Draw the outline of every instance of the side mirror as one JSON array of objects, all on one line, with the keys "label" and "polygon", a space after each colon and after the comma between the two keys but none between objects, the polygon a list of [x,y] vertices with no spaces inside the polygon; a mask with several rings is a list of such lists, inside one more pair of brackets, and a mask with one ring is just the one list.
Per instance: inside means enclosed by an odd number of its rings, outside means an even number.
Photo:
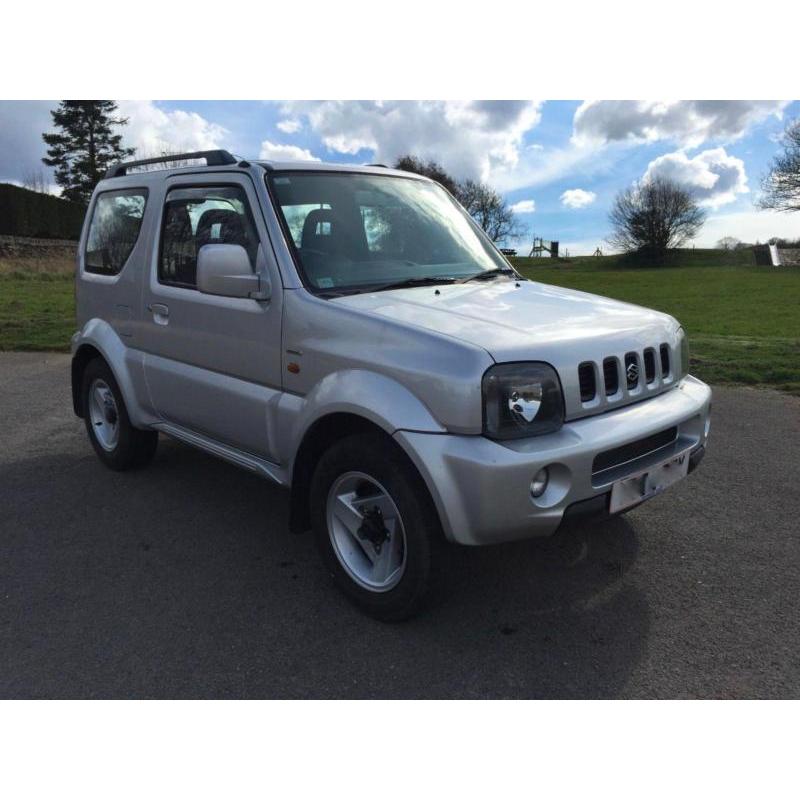
[{"label": "side mirror", "polygon": [[270,293],[270,285],[268,279],[253,272],[247,252],[240,244],[209,244],[200,248],[197,263],[197,287],[200,292],[215,295],[240,298],[269,299]]}]

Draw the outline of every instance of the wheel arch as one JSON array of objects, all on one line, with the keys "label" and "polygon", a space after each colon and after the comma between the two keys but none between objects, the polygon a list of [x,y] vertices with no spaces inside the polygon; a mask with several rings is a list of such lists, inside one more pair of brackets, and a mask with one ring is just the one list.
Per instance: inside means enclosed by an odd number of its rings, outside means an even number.
[{"label": "wheel arch", "polygon": [[82,331],[73,338],[73,353],[71,367],[71,381],[73,408],[77,416],[82,417],[83,412],[80,394],[83,374],[86,367],[93,359],[99,357],[103,359],[110,369],[120,389],[131,423],[137,428],[147,428],[154,418],[144,410],[142,393],[146,393],[143,366],[143,354],[127,347],[113,328],[105,321],[98,319],[91,319],[84,327]]},{"label": "wheel arch", "polygon": [[309,497],[311,481],[315,465],[323,453],[336,442],[353,435],[364,433],[374,433],[380,435],[385,441],[386,446],[401,454],[408,464],[419,476],[421,482],[424,486],[434,512],[438,514],[433,498],[424,478],[403,446],[393,437],[391,432],[365,417],[355,413],[338,411],[324,415],[313,422],[305,432],[296,454],[291,473],[291,492],[289,528],[296,533],[306,531],[310,526]]},{"label": "wheel arch", "polygon": [[81,399],[81,387],[83,379],[83,374],[87,365],[93,360],[98,357],[106,360],[101,352],[92,344],[85,343],[80,345],[72,357],[71,366],[71,386],[73,409],[76,416],[83,418],[84,414]]}]

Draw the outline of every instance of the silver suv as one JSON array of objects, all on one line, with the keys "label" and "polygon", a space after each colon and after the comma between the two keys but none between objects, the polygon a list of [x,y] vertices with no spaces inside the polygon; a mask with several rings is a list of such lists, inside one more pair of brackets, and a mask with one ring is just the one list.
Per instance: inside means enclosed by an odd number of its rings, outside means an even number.
[{"label": "silver suv", "polygon": [[94,191],[83,230],[77,264],[77,331],[72,340],[72,401],[102,462],[116,470],[142,466],[153,458],[160,432],[209,452],[289,488],[292,529],[312,530],[326,565],[338,585],[367,612],[382,619],[401,619],[420,609],[446,541],[472,546],[553,534],[568,518],[613,515],[634,507],[687,475],[703,457],[709,425],[711,390],[689,374],[685,332],[671,316],[621,302],[525,280],[516,273],[465,211],[435,181],[382,167],[239,161],[223,150],[184,154],[178,169],[156,159],[115,165]]}]

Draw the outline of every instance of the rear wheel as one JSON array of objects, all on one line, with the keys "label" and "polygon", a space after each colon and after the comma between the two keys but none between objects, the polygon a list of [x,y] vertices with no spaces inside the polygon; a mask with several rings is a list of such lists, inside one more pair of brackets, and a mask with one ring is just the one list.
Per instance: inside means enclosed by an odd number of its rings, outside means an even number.
[{"label": "rear wheel", "polygon": [[382,433],[368,433],[351,436],[333,445],[320,459],[313,477],[310,495],[312,526],[320,552],[336,583],[349,598],[370,615],[383,620],[401,620],[418,612],[423,606],[430,590],[442,537],[438,517],[421,477],[396,444]]},{"label": "rear wheel", "polygon": [[104,360],[97,358],[90,362],[84,370],[82,381],[82,405],[84,420],[89,438],[100,460],[113,470],[125,470],[143,466],[152,459],[156,451],[158,440],[158,432],[134,428],[131,424],[121,392],[110,368]]}]

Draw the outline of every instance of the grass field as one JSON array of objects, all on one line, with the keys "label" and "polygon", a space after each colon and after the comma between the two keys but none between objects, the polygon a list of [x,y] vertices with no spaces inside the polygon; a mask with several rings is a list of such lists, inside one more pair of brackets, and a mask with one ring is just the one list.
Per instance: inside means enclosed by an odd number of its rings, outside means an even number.
[{"label": "grass field", "polygon": [[[675,316],[689,333],[693,373],[712,383],[739,383],[768,386],[800,395],[800,269],[754,267],[751,252],[695,251],[674,253],[663,267],[633,267],[625,257],[580,258],[555,263],[541,259],[512,259],[525,276],[537,281],[583,290],[662,310]],[[0,350],[67,350],[74,327],[74,294],[70,260],[46,262],[11,262],[0,260]]]}]

